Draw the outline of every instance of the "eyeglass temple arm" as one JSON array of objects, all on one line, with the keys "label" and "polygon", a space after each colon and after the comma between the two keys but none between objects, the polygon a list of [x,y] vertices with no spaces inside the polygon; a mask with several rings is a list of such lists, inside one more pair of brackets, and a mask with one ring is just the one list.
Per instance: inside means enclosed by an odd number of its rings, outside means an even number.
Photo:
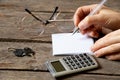
[{"label": "eyeglass temple arm", "polygon": [[50,23],[49,20],[53,20],[52,19],[55,15],[59,7],[55,7],[55,8],[52,14],[48,20],[46,20],[46,24]]},{"label": "eyeglass temple arm", "polygon": [[46,21],[42,20],[34,15],[31,11],[26,8],[25,11],[27,12],[37,20],[43,23],[44,24],[46,24]]}]

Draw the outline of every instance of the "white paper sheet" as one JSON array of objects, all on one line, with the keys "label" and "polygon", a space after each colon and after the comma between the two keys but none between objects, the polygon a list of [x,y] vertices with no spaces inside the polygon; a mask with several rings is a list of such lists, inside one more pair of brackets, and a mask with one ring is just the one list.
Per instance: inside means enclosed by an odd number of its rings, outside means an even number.
[{"label": "white paper sheet", "polygon": [[53,48],[52,46],[53,50],[53,55],[70,55],[84,53],[92,53],[92,51],[90,49],[94,42],[92,38],[88,37],[87,35],[83,35],[80,33],[75,33],[73,36],[72,33],[61,33],[59,34],[52,34],[52,44]]}]

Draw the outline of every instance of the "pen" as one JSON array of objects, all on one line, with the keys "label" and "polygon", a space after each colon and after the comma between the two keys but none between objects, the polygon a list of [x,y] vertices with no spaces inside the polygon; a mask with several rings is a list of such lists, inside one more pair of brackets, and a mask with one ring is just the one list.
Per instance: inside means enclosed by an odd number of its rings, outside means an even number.
[{"label": "pen", "polygon": [[[102,0],[90,13],[87,15],[90,16],[95,14],[102,8],[103,4],[108,0]],[[73,35],[77,32],[79,31],[79,27],[75,27],[72,35]]]}]

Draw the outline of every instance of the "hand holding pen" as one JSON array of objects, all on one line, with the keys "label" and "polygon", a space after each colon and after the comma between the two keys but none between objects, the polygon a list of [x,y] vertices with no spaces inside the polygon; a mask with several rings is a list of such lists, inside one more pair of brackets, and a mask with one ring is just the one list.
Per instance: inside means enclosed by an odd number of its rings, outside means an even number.
[{"label": "hand holding pen", "polygon": [[[82,30],[81,34],[82,32],[84,34],[85,32],[86,34],[85,29],[87,29],[92,26],[92,23],[89,22],[91,24],[87,24],[89,23],[84,21],[87,21],[85,20],[89,21],[89,17],[90,18],[93,16],[98,16],[93,14],[99,13],[98,12],[103,6],[103,4],[108,0],[103,0],[97,5],[84,6],[79,8],[78,8],[74,16],[74,22],[75,26],[77,26],[79,27],[75,27],[74,31],[73,32],[73,36],[78,30],[79,32],[79,28],[81,32]],[[95,20],[94,21],[95,23]],[[86,24],[85,25],[85,23],[86,23]]]},{"label": "hand holding pen", "polygon": [[[115,11],[105,6],[102,6],[98,11],[97,9],[97,13],[93,15],[87,16],[91,11],[92,9],[93,11],[96,6],[97,5],[87,5],[89,6],[85,6],[78,8],[76,12],[75,13],[74,18],[74,22],[75,26],[79,27],[80,32],[84,34],[87,33],[88,36],[93,37],[95,38],[100,36],[101,38],[100,38],[96,41],[95,42],[93,46],[91,46],[91,50],[96,57],[104,57],[110,60],[120,60],[120,19],[119,15],[120,17],[120,13],[119,11]],[[105,35],[102,37],[100,35],[101,33]]]}]

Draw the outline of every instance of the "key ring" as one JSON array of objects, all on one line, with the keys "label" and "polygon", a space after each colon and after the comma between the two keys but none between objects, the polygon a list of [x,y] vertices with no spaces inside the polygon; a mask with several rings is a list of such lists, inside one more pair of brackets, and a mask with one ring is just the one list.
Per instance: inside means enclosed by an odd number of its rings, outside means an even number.
[{"label": "key ring", "polygon": [[10,48],[12,47],[8,48],[8,52],[12,52],[15,51],[16,48]]}]

